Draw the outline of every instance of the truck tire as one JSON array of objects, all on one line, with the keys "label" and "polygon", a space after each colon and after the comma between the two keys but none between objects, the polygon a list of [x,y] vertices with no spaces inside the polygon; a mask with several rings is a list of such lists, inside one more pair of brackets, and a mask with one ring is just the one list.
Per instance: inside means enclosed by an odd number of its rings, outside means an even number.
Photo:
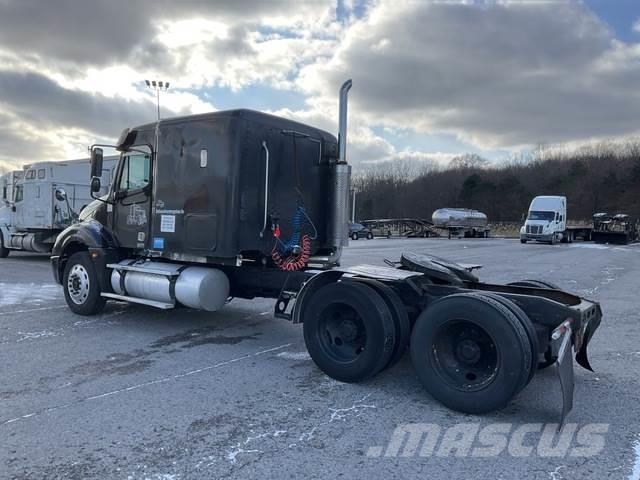
[{"label": "truck tire", "polygon": [[65,266],[63,277],[63,287],[66,303],[73,312],[80,315],[94,315],[99,313],[103,310],[106,303],[106,298],[102,297],[97,274],[95,267],[89,256],[88,252],[76,252],[68,260]]},{"label": "truck tire", "polygon": [[312,359],[321,370],[330,377],[343,382],[359,382],[372,377],[381,371],[388,363],[392,355],[395,342],[395,327],[391,312],[382,297],[371,287],[355,281],[333,283],[323,286],[310,297],[304,310],[303,331],[306,347]]},{"label": "truck tire", "polygon": [[366,236],[367,239],[369,240],[373,239],[373,235],[372,232],[368,232]]},{"label": "truck tire", "polygon": [[355,232],[351,234],[351,239],[354,240],[354,241],[359,239],[359,237],[358,233]]},{"label": "truck tire", "polygon": [[378,280],[364,279],[353,280],[360,283],[364,283],[374,289],[384,300],[392,315],[395,328],[395,340],[391,357],[385,368],[389,368],[396,364],[403,356],[409,343],[411,332],[411,323],[406,309],[402,300],[399,296],[393,289]]},{"label": "truck tire", "polygon": [[525,239],[520,239],[520,243],[522,244],[526,244],[527,242],[527,240]]},{"label": "truck tire", "polygon": [[518,319],[526,331],[532,350],[530,373],[525,383],[520,387],[519,391],[521,391],[532,379],[538,366],[538,361],[537,356],[539,348],[538,336],[535,327],[526,313],[516,304],[511,300],[494,293],[483,292],[478,294],[479,295],[491,298],[499,302],[511,311]]},{"label": "truck tire", "polygon": [[6,246],[5,248],[4,239],[2,234],[0,231],[0,258],[7,258],[9,255],[10,251]]},{"label": "truck tire", "polygon": [[472,414],[487,413],[504,408],[529,378],[532,362],[531,342],[525,329],[518,318],[500,302],[486,296],[475,294],[454,294],[437,300],[424,310],[416,321],[411,338],[411,357],[417,374],[426,390],[435,398],[447,407],[457,411]]}]

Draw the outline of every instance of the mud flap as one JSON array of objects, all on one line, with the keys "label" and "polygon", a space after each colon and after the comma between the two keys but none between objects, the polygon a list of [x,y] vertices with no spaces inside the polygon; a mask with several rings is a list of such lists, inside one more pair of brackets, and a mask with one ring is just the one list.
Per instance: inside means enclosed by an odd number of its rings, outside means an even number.
[{"label": "mud flap", "polygon": [[573,406],[574,378],[573,362],[571,338],[571,329],[567,329],[564,334],[556,362],[558,374],[561,386],[563,403],[562,408],[562,412],[559,427],[560,430],[564,424],[566,418]]},{"label": "mud flap", "polygon": [[588,324],[586,328],[583,336],[583,340],[580,348],[575,357],[577,363],[587,370],[594,371],[589,361],[587,353],[587,347],[595,330],[596,330],[600,323],[600,319],[598,318],[593,320]]}]

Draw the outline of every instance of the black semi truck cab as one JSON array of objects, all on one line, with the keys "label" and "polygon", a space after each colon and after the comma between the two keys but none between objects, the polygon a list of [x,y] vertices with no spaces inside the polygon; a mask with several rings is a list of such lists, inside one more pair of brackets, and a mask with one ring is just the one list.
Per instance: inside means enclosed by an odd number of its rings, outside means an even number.
[{"label": "black semi truck cab", "polygon": [[[432,396],[450,408],[467,413],[484,413],[502,408],[530,382],[536,370],[557,364],[563,398],[562,421],[571,408],[573,399],[573,349],[577,363],[591,370],[586,349],[603,316],[599,304],[563,291],[544,281],[522,280],[506,285],[486,285],[473,272],[478,265],[461,265],[426,254],[404,253],[398,262],[342,268],[339,263],[342,250],[348,243],[350,168],[346,160],[347,95],[352,83],[349,79],[340,89],[339,138],[319,129],[252,110],[235,110],[169,119],[124,130],[115,146],[121,153],[114,181],[107,195],[98,198],[81,213],[79,222],[64,230],[57,238],[51,259],[54,277],[63,287],[66,302],[73,312],[86,316],[100,312],[108,300],[132,302],[164,309],[184,307],[210,311],[221,309],[232,297],[275,299],[275,315],[303,325],[305,344],[316,365],[330,377],[349,383],[370,378],[399,360],[411,342],[411,357],[421,382]],[[93,145],[91,191],[99,193],[103,145]]]}]

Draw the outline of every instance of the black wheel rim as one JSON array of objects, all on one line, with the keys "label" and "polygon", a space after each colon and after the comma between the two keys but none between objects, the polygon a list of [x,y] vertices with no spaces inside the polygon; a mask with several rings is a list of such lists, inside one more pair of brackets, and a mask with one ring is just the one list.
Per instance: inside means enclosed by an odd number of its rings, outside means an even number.
[{"label": "black wheel rim", "polygon": [[484,329],[477,324],[466,320],[453,320],[440,326],[435,336],[430,350],[432,357],[434,368],[439,375],[449,386],[465,392],[481,390],[494,381],[497,375],[499,362],[499,353],[496,342]]},{"label": "black wheel rim", "polygon": [[323,353],[334,361],[341,363],[348,363],[357,359],[364,351],[367,339],[364,321],[354,308],[346,304],[340,303],[331,303],[321,311],[316,334]]}]

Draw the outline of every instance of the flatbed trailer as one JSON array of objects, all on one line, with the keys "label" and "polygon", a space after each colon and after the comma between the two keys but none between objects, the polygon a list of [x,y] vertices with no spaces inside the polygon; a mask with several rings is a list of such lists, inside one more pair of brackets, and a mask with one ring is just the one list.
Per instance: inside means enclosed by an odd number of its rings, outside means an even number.
[{"label": "flatbed trailer", "polygon": [[[252,111],[234,111],[179,118],[124,130],[116,146],[122,153],[111,191],[88,206],[77,222],[58,235],[51,259],[54,278],[62,286],[68,307],[79,315],[96,315],[111,300],[142,304],[161,309],[184,308],[217,311],[234,298],[274,298],[274,316],[302,324],[305,344],[314,363],[330,377],[347,383],[370,379],[399,360],[408,349],[420,381],[433,397],[453,410],[477,415],[501,409],[532,380],[536,370],[557,364],[563,400],[561,423],[573,405],[573,373],[572,350],[579,365],[591,370],[586,349],[602,318],[598,303],[567,293],[548,283],[525,279],[506,285],[483,284],[473,272],[480,265],[461,265],[430,255],[406,252],[396,261],[386,261],[386,265],[340,266],[341,249],[348,241],[349,168],[345,160],[346,124],[346,93],[352,84],[349,80],[341,89],[339,138],[304,125]],[[92,150],[92,191],[99,192],[102,151],[96,145]],[[216,162],[207,162],[210,152]]]},{"label": "flatbed trailer", "polygon": [[591,241],[592,237],[593,227],[589,225],[568,225],[561,241],[563,243],[571,243],[577,240],[587,241]]}]

